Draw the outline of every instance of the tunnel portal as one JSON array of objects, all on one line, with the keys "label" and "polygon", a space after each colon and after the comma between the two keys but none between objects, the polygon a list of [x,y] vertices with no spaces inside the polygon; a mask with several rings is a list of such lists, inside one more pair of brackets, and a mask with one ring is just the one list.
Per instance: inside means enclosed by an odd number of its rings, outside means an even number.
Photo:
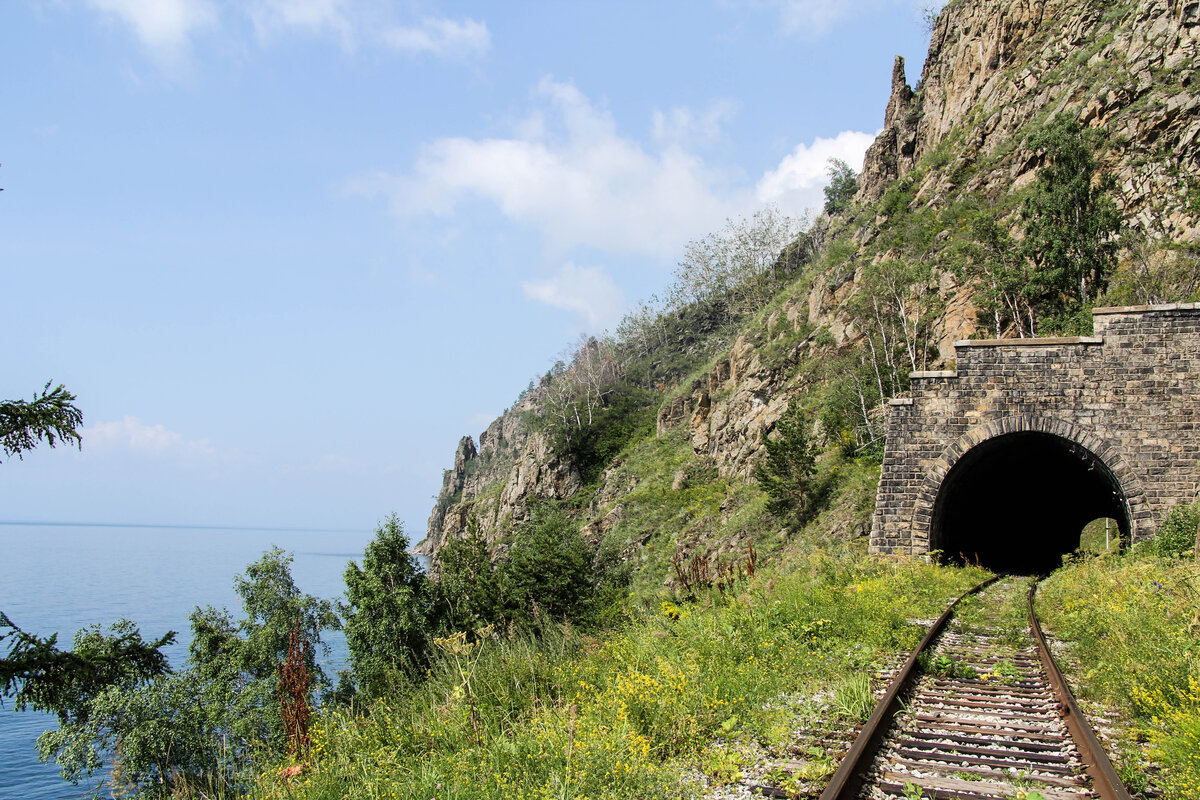
[{"label": "tunnel portal", "polygon": [[1093,336],[955,341],[952,370],[912,372],[909,396],[889,400],[885,447],[870,537],[871,552],[922,555],[937,548],[949,558],[979,562],[998,570],[1035,571],[1056,565],[1061,555],[1075,549],[1084,524],[1099,517],[1115,520],[1126,546],[1154,537],[1158,524],[1176,505],[1196,500],[1200,476],[1200,303],[1093,309]]},{"label": "tunnel portal", "polygon": [[1083,528],[1094,519],[1108,517],[1117,520],[1124,542],[1129,540],[1131,526],[1126,499],[1117,478],[1098,457],[1076,442],[1044,432],[1028,431],[993,437],[968,450],[945,475],[933,507],[929,547],[951,563],[976,563],[995,571],[1031,574],[1046,572],[1060,565],[1062,556],[1078,549]]}]

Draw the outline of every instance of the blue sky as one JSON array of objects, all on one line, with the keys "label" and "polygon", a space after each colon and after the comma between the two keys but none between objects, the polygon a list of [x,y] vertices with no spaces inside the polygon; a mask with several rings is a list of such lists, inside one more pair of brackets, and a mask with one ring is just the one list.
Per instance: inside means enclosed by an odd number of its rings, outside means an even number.
[{"label": "blue sky", "polygon": [[3,5],[0,45],[0,254],[6,333],[0,398],[28,397],[50,378],[74,390],[86,417],[82,451],[44,448],[0,465],[0,520],[366,528],[395,510],[418,540],[459,436],[476,435],[578,334],[612,328],[626,309],[664,287],[684,244],[771,203],[795,217],[820,204],[826,160],[835,155],[855,165],[882,122],[894,54],[904,55],[915,83],[928,41],[918,0],[697,0],[689,2],[453,3],[364,0],[13,0]]}]

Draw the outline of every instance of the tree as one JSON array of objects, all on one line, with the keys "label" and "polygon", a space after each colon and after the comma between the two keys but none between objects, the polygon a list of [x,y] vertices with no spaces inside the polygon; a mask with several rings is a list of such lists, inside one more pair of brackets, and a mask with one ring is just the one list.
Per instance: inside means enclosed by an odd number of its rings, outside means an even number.
[{"label": "tree", "polygon": [[1098,165],[1093,151],[1099,135],[1096,131],[1083,131],[1078,121],[1061,115],[1052,122],[1034,133],[1029,140],[1030,146],[1043,153],[1045,162],[1038,171],[1036,183],[1022,210],[1026,233],[1024,249],[1034,268],[1034,280],[1055,292],[1058,309],[1069,314],[1089,305],[1103,291],[1116,260],[1122,226],[1119,212],[1109,194],[1113,181],[1106,175],[1097,176]]},{"label": "tree", "polygon": [[0,611],[0,643],[8,641],[7,657],[0,659],[0,696],[14,698],[16,711],[28,708],[57,715],[62,723],[87,717],[88,702],[107,687],[115,686],[127,688],[142,684],[169,671],[167,659],[160,649],[174,642],[176,634],[172,631],[151,642],[144,641],[134,623],[120,619],[105,635],[97,625],[75,633],[72,651],[63,651],[57,647],[57,634],[44,638],[25,632]]},{"label": "tree", "polygon": [[40,441],[45,441],[51,448],[62,442],[80,445],[81,439],[78,429],[82,422],[82,413],[74,404],[76,397],[61,384],[51,390],[49,380],[40,393],[35,393],[30,401],[10,401],[0,402],[0,442],[6,458],[16,455],[20,459],[24,451],[32,449]]},{"label": "tree", "polygon": [[768,496],[768,509],[777,516],[794,521],[798,525],[802,525],[810,518],[816,507],[813,479],[815,471],[815,452],[808,439],[806,415],[797,400],[793,399],[775,425],[775,436],[765,439],[766,457],[755,467],[755,478]]},{"label": "tree", "polygon": [[[274,547],[233,580],[246,616],[237,621],[225,610],[197,608],[191,615],[192,635],[186,669],[149,676],[134,672],[78,699],[77,711],[60,720],[59,728],[40,735],[38,745],[41,758],[58,762],[66,779],[76,782],[108,766],[115,792],[134,795],[150,790],[167,794],[181,786],[189,786],[198,794],[225,796],[236,782],[237,774],[257,757],[276,758],[286,751],[286,738],[280,712],[280,666],[290,663],[312,679],[300,692],[308,695],[329,683],[315,661],[315,652],[328,652],[320,640],[323,631],[340,626],[331,603],[299,592],[290,573],[291,556]],[[96,629],[78,633],[76,651],[94,641],[106,645]],[[129,622],[114,631],[121,637],[137,633]]]},{"label": "tree", "polygon": [[434,624],[433,595],[429,581],[409,551],[409,541],[398,518],[393,514],[376,527],[375,538],[366,546],[362,567],[352,560],[344,572],[347,602],[342,608],[345,621],[344,628],[353,671],[359,691],[369,696],[380,696],[402,685],[424,668],[428,659],[428,636]]},{"label": "tree", "polygon": [[688,243],[685,247],[684,257],[677,266],[667,304],[672,310],[681,311],[690,306],[699,306],[723,327],[757,308],[778,289],[777,280],[788,275],[804,261],[794,246],[800,234],[801,223],[771,207],[758,211],[749,219],[728,220],[723,230]]},{"label": "tree", "polygon": [[848,208],[857,191],[856,173],[844,160],[832,158],[827,161],[827,173],[830,179],[829,183],[824,189],[824,213],[829,216],[835,216]]},{"label": "tree", "polygon": [[968,235],[958,248],[956,268],[960,279],[970,280],[976,287],[972,299],[979,310],[980,317],[987,320],[997,339],[1012,325],[1020,338],[1033,336],[1036,329],[1037,310],[1048,290],[1031,275],[1030,264],[1022,250],[990,209],[978,209],[970,218]]},{"label": "tree", "polygon": [[488,546],[481,534],[478,518],[472,515],[469,519],[463,536],[448,541],[436,552],[439,571],[438,592],[441,606],[445,608],[445,623],[451,630],[462,631],[481,627],[499,622],[503,618],[502,592],[499,572],[490,555]]},{"label": "tree", "polygon": [[515,531],[506,561],[502,562],[500,572],[505,601],[511,616],[519,620],[530,620],[535,608],[552,618],[580,619],[586,610],[594,589],[593,555],[581,536],[578,526],[564,511],[549,503],[541,503],[532,507],[530,519]]}]

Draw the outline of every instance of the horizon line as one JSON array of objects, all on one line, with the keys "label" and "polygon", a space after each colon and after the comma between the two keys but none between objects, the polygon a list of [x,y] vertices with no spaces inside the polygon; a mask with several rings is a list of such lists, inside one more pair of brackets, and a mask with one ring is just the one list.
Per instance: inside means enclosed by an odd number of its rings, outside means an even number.
[{"label": "horizon line", "polygon": [[194,530],[244,531],[265,532],[357,533],[368,532],[364,529],[334,528],[311,528],[289,527],[216,525],[139,523],[81,522],[36,521],[0,520],[0,526],[76,527],[123,528]]}]

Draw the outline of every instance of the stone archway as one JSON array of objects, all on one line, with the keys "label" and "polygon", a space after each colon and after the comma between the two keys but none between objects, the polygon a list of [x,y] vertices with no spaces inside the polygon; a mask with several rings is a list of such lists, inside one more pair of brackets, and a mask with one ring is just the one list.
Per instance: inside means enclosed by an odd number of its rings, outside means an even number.
[{"label": "stone archway", "polygon": [[[946,508],[937,504],[950,471],[961,465],[962,476],[976,475],[971,504],[1009,510],[983,490],[1014,474],[1034,473],[1047,461],[1058,466],[1041,470],[1040,483],[1007,486],[1008,493],[1037,494],[1043,484],[1054,485],[1060,471],[1076,476],[1060,486],[1082,492],[1084,511],[1059,515],[1063,526],[1073,527],[1081,515],[1099,510],[1124,524],[1126,541],[1135,543],[1153,536],[1159,522],[1175,505],[1196,496],[1200,478],[1200,328],[1200,303],[1093,309],[1093,335],[1055,338],[956,341],[953,370],[911,373],[910,396],[890,399],[884,452],[870,541],[871,552],[921,554],[946,543]],[[991,472],[975,472],[995,458],[1002,464]],[[1048,494],[1042,505],[1056,514]],[[1031,435],[986,444],[1018,433]],[[1022,461],[1019,453],[1034,454]]]},{"label": "stone archway", "polygon": [[948,561],[977,562],[996,571],[1034,573],[1055,568],[1064,554],[1077,550],[1081,530],[1091,520],[1107,516],[1117,520],[1124,542],[1132,541],[1135,529],[1134,507],[1145,502],[1137,480],[1113,448],[1088,431],[1061,420],[1032,415],[1021,415],[993,421],[966,433],[944,451],[927,474],[918,497],[914,521],[926,531],[930,549],[940,552]]}]

